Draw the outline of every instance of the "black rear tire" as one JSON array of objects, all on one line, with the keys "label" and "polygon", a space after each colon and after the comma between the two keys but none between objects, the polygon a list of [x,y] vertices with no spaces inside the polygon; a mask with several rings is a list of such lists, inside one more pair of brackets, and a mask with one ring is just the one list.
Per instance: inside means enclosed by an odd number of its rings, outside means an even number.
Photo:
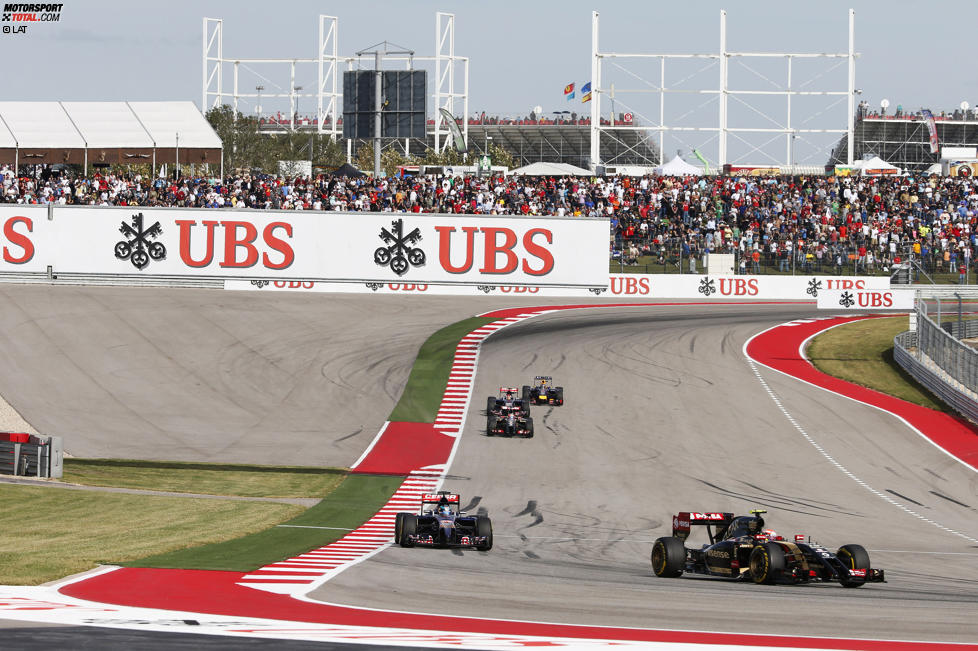
[{"label": "black rear tire", "polygon": [[399,543],[402,548],[414,547],[413,543],[408,540],[408,536],[417,534],[418,516],[414,514],[404,513],[404,517],[401,520],[401,534]]},{"label": "black rear tire", "polygon": [[488,516],[478,515],[476,519],[476,536],[486,536],[486,543],[478,546],[475,548],[480,551],[488,551],[492,549],[493,543],[493,538],[491,521]]},{"label": "black rear tire", "polygon": [[527,438],[530,438],[534,436],[534,424],[532,418],[528,418],[526,423],[527,431]]},{"label": "black rear tire", "polygon": [[750,556],[749,565],[752,580],[759,584],[772,584],[783,575],[786,564],[784,550],[777,543],[768,542],[753,549]]},{"label": "black rear tire", "polygon": [[674,537],[660,537],[654,542],[651,554],[651,562],[653,571],[656,576],[667,578],[676,578],[682,575],[685,567],[686,551],[682,541]]},{"label": "black rear tire", "polygon": [[564,401],[563,391],[563,387],[556,387],[556,405],[563,405]]},{"label": "black rear tire", "polygon": [[531,400],[531,396],[532,392],[530,385],[522,385],[522,399],[527,402]]},{"label": "black rear tire", "polygon": [[394,539],[394,544],[400,544],[403,531],[403,517],[410,514],[406,513],[401,513],[397,513],[395,518]]},{"label": "black rear tire", "polygon": [[[837,557],[847,569],[862,569],[869,570],[871,567],[868,553],[862,545],[854,544],[847,544],[840,547],[836,554]],[[840,583],[843,587],[852,588],[860,587],[865,584],[865,580],[861,577],[857,578],[851,578],[847,575],[840,575]]]}]

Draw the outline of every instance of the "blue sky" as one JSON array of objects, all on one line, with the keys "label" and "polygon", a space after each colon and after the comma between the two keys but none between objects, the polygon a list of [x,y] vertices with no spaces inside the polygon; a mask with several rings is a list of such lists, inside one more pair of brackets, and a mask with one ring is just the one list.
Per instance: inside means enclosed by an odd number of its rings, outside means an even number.
[{"label": "blue sky", "polygon": [[[351,54],[385,39],[414,50],[420,55],[434,55],[434,17],[437,10],[456,14],[456,54],[470,57],[470,111],[519,116],[538,104],[546,110],[589,110],[585,104],[563,101],[562,88],[573,80],[579,87],[590,78],[591,10],[601,12],[601,50],[623,52],[713,53],[719,50],[719,10],[726,7],[729,51],[842,52],[847,48],[847,10],[856,10],[856,86],[874,107],[884,97],[907,108],[954,109],[963,99],[978,105],[978,75],[972,38],[951,35],[978,24],[978,2],[868,2],[825,0],[818,2],[660,2],[545,0],[534,2],[418,2],[379,0],[358,3],[291,0],[286,3],[169,0],[155,3],[66,0],[59,23],[29,25],[27,34],[0,34],[0,56],[4,60],[5,98],[28,100],[151,100],[188,99],[201,103],[201,16],[224,18],[224,57],[315,57],[318,13],[340,17],[340,54]],[[605,80],[624,90],[659,84],[659,63],[619,64],[606,67]],[[749,68],[731,64],[731,83],[769,89],[786,75],[782,62],[751,61]],[[715,124],[716,104],[696,107],[690,96],[668,96],[667,124],[681,118],[691,124]],[[828,72],[799,64],[793,72],[796,85],[808,82],[810,88],[845,89],[845,65]],[[687,88],[717,86],[718,69],[668,62],[667,84],[687,77]],[[804,115],[810,126],[845,126],[845,110],[799,103],[793,110],[796,124]],[[616,109],[630,111],[652,123],[658,120],[658,95],[617,93]],[[241,73],[241,87],[288,87],[288,69],[257,66]],[[759,113],[770,113],[783,122],[783,98],[750,108],[733,102],[730,116],[746,126],[765,124]],[[315,85],[315,66],[300,67],[296,83],[308,89]],[[666,149],[699,146],[693,136]],[[312,112],[313,98],[300,99],[301,112]],[[288,108],[265,100],[265,111]],[[230,68],[226,68],[225,85],[230,88]],[[242,101],[244,112],[254,108]]]}]

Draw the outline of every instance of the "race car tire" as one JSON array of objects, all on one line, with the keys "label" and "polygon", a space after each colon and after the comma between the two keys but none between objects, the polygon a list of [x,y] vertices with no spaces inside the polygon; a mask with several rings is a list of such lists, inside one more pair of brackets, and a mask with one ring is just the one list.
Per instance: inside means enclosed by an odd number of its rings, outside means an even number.
[{"label": "race car tire", "polygon": [[410,514],[406,513],[401,513],[397,513],[395,518],[394,539],[394,544],[400,544],[401,540],[401,536],[403,531],[403,517]]},{"label": "race car tire", "polygon": [[522,385],[522,399],[527,402],[531,401],[532,397],[532,388],[528,385]]},{"label": "race car tire", "polygon": [[487,406],[486,411],[488,415],[494,410],[496,403],[496,398],[490,396],[487,400]]},{"label": "race car tire", "polygon": [[401,520],[401,534],[399,543],[402,548],[414,547],[413,543],[409,541],[408,536],[417,534],[418,516],[414,514],[405,513],[403,518]]},{"label": "race car tire", "polygon": [[482,551],[488,551],[492,549],[493,543],[492,525],[489,516],[479,515],[476,518],[476,536],[486,536],[486,543],[482,545],[477,546],[477,550]]},{"label": "race car tire", "polygon": [[534,424],[532,418],[527,418],[526,427],[527,425],[527,433],[525,437],[530,438],[534,436]]},{"label": "race car tire", "polygon": [[775,543],[768,542],[754,548],[750,554],[749,565],[752,580],[758,584],[772,584],[783,574],[786,564],[784,550]]},{"label": "race car tire", "polygon": [[653,571],[656,576],[667,578],[673,578],[680,577],[683,573],[686,556],[686,551],[682,541],[674,537],[660,537],[654,542],[651,554],[651,562]]},{"label": "race car tire", "polygon": [[493,428],[494,424],[494,419],[491,415],[487,417],[487,427],[486,432],[487,436],[494,436]]},{"label": "race car tire", "polygon": [[[847,569],[864,569],[869,570],[871,567],[868,553],[862,545],[854,544],[847,544],[840,547],[836,553],[837,557]],[[862,578],[851,578],[847,575],[844,576],[840,575],[840,583],[843,587],[852,588],[860,587],[866,583]]]},{"label": "race car tire", "polygon": [[557,405],[563,405],[564,401],[563,391],[563,387],[557,387],[555,394],[555,401]]}]

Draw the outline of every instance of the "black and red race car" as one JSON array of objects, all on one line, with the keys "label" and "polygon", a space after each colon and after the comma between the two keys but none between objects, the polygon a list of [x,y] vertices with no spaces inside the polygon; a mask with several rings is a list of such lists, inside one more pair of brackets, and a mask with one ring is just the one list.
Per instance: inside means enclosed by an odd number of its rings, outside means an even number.
[{"label": "black and red race car", "polygon": [[469,515],[459,510],[460,496],[443,490],[433,494],[423,494],[419,513],[396,513],[394,541],[402,547],[424,546],[460,548],[474,548],[480,551],[489,551],[493,544],[492,524],[490,518],[484,515]]},{"label": "black and red race car", "polygon": [[533,419],[529,416],[530,410],[527,401],[517,398],[517,388],[501,387],[499,398],[489,397],[487,401],[487,436],[495,435],[532,437],[534,432]]},{"label": "black and red race car", "polygon": [[[834,553],[802,534],[795,534],[791,541],[764,527],[763,510],[752,510],[750,516],[737,516],[724,512],[709,513],[681,512],[674,516],[672,537],[659,537],[652,547],[651,560],[653,572],[660,577],[680,577],[684,572],[740,580],[749,580],[759,584],[784,583],[805,583],[817,581],[833,581],[850,588],[859,587],[870,582],[885,582],[884,570],[871,567],[868,553],[861,545],[845,544]],[[697,548],[688,548],[685,544],[693,526],[705,526],[710,543]]]},{"label": "black and red race car", "polygon": [[538,405],[541,404],[546,404],[558,406],[563,405],[564,399],[563,395],[564,391],[563,387],[554,386],[552,376],[535,376],[533,385],[523,385],[522,390],[522,399],[530,404]]}]

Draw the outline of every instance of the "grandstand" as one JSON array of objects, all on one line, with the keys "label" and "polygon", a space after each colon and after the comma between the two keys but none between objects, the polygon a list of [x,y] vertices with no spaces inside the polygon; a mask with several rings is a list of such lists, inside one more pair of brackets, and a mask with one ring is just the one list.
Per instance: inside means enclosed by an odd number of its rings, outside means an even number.
[{"label": "grandstand", "polygon": [[[854,160],[867,159],[876,156],[907,171],[921,172],[940,162],[940,153],[931,153],[928,128],[922,112],[906,113],[900,110],[894,115],[868,111],[864,105],[856,114],[853,137],[854,143]],[[952,112],[933,112],[940,147],[978,147],[978,114],[972,110],[956,110]],[[843,136],[833,150],[828,165],[845,164],[847,159],[847,140]]]},{"label": "grandstand", "polygon": [[[468,119],[469,153],[481,155],[490,144],[503,148],[512,155],[517,166],[538,162],[560,162],[586,168],[590,168],[590,118],[549,118],[532,115],[520,118],[492,117],[484,115]],[[649,137],[648,133],[631,128],[613,129],[602,130],[601,143],[601,161],[606,166],[637,166],[654,167],[660,164],[658,147]],[[300,132],[315,132],[317,125],[314,117],[296,116],[290,121],[288,116],[275,115],[262,118],[260,128],[263,133],[285,133],[293,127]],[[418,155],[434,147],[434,121],[429,119],[426,139],[385,140],[385,147],[393,147],[402,153]],[[629,114],[619,114],[612,125],[610,119],[602,118],[601,125],[633,127]],[[355,151],[367,140],[355,140],[351,148]]]}]

